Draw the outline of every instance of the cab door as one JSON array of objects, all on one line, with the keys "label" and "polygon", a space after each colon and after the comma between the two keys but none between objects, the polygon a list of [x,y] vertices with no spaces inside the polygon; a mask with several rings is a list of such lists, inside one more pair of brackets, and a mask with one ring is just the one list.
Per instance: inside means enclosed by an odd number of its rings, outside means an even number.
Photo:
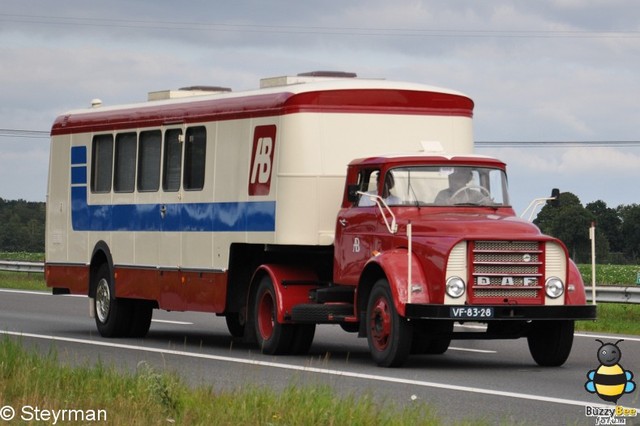
[{"label": "cab door", "polygon": [[[365,195],[357,195],[349,206],[344,206],[338,213],[335,238],[334,279],[337,283],[357,285],[364,266],[378,248],[376,242],[375,235],[380,215],[377,205]],[[358,175],[358,191],[365,193],[378,194],[379,169],[364,169]]]}]

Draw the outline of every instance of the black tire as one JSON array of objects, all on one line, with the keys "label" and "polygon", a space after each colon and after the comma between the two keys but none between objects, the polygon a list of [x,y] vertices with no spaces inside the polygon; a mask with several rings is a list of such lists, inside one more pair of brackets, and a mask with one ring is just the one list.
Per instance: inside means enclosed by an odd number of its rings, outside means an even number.
[{"label": "black tire", "polygon": [[120,337],[129,335],[130,326],[133,312],[130,301],[122,299],[115,298],[115,293],[113,277],[108,265],[104,264],[99,267],[95,277],[95,285],[96,291],[94,299],[95,317],[95,322],[100,335],[104,337]]},{"label": "black tire", "polygon": [[316,324],[292,324],[293,330],[293,334],[291,346],[290,353],[296,355],[303,355],[308,353],[314,338],[316,328]]},{"label": "black tire", "polygon": [[404,364],[408,357],[411,347],[413,329],[411,324],[404,318],[399,315],[395,307],[387,279],[380,279],[374,285],[368,300],[366,318],[367,340],[372,357],[377,364],[382,367],[398,367]]},{"label": "black tire", "polygon": [[235,312],[236,313],[227,313],[225,317],[227,327],[230,333],[233,337],[242,338],[245,333],[245,324],[241,322],[239,313]]},{"label": "black tire", "polygon": [[430,321],[426,320],[421,322],[418,326],[414,323],[413,341],[412,339],[411,354],[431,354],[438,355],[443,354],[447,351],[451,341],[451,336],[434,337],[434,334],[451,334],[453,331],[453,321]]},{"label": "black tire", "polygon": [[294,327],[290,324],[282,324],[277,321],[277,297],[272,283],[270,278],[267,274],[261,280],[259,284],[253,300],[253,319],[257,343],[263,353],[273,355],[290,353],[291,349],[294,332]]},{"label": "black tire", "polygon": [[149,330],[151,323],[153,312],[153,305],[151,301],[130,299],[128,300],[121,300],[120,303],[127,302],[130,304],[131,314],[131,319],[128,334],[129,337],[133,337],[140,338],[145,337]]},{"label": "black tire", "polygon": [[555,367],[564,364],[568,357],[571,351],[573,341],[574,329],[574,320],[551,320],[549,321],[536,321],[532,322],[527,338],[529,349],[533,358],[538,365],[546,367]]}]

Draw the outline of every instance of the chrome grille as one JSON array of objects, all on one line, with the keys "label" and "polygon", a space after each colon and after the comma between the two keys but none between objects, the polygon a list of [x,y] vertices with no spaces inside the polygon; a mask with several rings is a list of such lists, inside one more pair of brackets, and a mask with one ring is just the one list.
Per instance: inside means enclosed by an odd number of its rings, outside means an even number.
[{"label": "chrome grille", "polygon": [[512,264],[498,265],[489,265],[481,264],[474,268],[475,272],[479,274],[483,273],[486,274],[502,274],[500,275],[509,274],[538,274],[538,265],[516,265]]},{"label": "chrome grille", "polygon": [[538,298],[538,289],[529,289],[525,288],[515,289],[511,288],[509,289],[475,289],[475,297],[480,298],[491,298],[495,297],[502,298]]},{"label": "chrome grille", "polygon": [[539,243],[536,241],[477,241],[475,244],[475,250],[505,251],[513,252],[514,251],[535,251],[539,249]]},{"label": "chrome grille", "polygon": [[536,241],[477,241],[470,245],[472,251],[471,256],[471,268],[472,288],[470,293],[471,299],[501,298],[506,304],[509,300],[518,299],[535,299],[542,302],[540,289],[543,283],[544,275],[544,256],[543,245]]},{"label": "chrome grille", "polygon": [[[477,262],[518,262],[522,261],[523,253],[490,253],[478,252],[474,257]],[[537,253],[530,253],[531,258],[530,261],[534,262],[538,262],[539,257]]]}]

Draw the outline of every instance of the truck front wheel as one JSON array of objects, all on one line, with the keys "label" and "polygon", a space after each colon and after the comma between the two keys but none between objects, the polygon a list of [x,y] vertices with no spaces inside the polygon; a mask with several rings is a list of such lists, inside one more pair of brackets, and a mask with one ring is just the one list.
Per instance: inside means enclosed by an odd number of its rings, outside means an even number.
[{"label": "truck front wheel", "polygon": [[529,349],[532,356],[538,365],[542,366],[553,367],[562,365],[567,359],[571,351],[574,331],[574,320],[562,320],[554,321],[550,320],[548,321],[535,321],[531,323],[531,328],[528,333],[527,337]]},{"label": "truck front wheel", "polygon": [[277,322],[277,298],[270,276],[264,276],[259,283],[254,300],[253,314],[255,331],[257,342],[263,353],[268,354],[281,354],[288,353],[291,349],[294,329],[291,324],[282,324]]},{"label": "truck front wheel", "polygon": [[381,367],[397,367],[403,365],[410,353],[412,338],[412,325],[404,318],[399,315],[395,307],[388,281],[380,278],[374,285],[368,300],[366,319],[367,338],[370,351],[373,359]]}]

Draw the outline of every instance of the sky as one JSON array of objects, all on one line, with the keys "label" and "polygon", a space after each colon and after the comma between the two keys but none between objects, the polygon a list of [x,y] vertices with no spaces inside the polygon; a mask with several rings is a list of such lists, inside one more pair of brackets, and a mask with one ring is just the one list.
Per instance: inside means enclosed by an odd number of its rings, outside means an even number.
[{"label": "sky", "polygon": [[199,0],[178,2],[165,0],[69,0],[61,2],[46,0],[1,0],[0,17],[0,198],[45,201],[49,151],[48,132],[55,117],[69,110],[90,106],[91,99],[98,98],[106,105],[146,101],[147,92],[197,85],[223,86],[238,91],[258,88],[260,78],[295,74],[317,70],[353,71],[361,77],[413,82],[455,89],[474,99],[474,131],[478,154],[496,156],[508,164],[510,194],[516,211],[521,213],[532,199],[549,195],[553,187],[576,194],[584,205],[600,199],[612,207],[640,202],[640,5],[636,0],[547,0],[532,1],[422,0],[326,0],[322,2],[241,0],[233,1]]}]

